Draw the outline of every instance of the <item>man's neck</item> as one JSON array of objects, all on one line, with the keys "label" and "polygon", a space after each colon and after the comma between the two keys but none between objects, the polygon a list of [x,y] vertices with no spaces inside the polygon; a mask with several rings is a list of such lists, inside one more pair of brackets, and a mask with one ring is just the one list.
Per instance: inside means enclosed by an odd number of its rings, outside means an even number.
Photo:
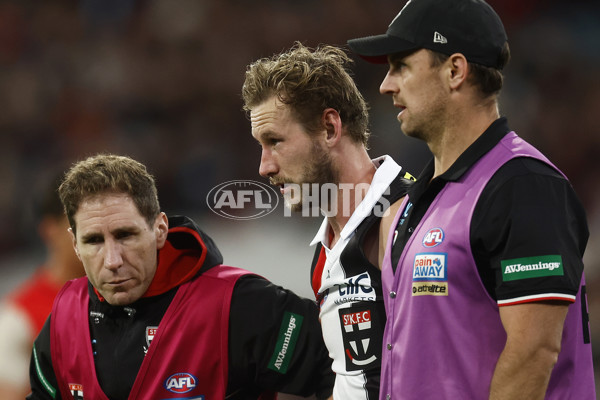
[{"label": "man's neck", "polygon": [[473,144],[483,133],[499,116],[498,110],[496,106],[476,109],[471,108],[457,111],[444,127],[442,131],[432,140],[427,144],[434,156],[434,164],[435,168],[433,178],[437,177],[447,171],[467,148]]},{"label": "man's neck", "polygon": [[339,159],[339,181],[337,185],[337,209],[330,215],[328,215],[328,221],[333,233],[333,238],[330,244],[331,248],[340,237],[341,232],[355,210],[365,196],[369,188],[375,174],[376,168],[363,146],[350,154],[346,153],[344,157]]}]

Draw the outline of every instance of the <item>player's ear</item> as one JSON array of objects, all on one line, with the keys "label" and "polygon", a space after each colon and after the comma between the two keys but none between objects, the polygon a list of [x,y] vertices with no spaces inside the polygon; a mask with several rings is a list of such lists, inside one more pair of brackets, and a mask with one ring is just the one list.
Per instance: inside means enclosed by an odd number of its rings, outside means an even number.
[{"label": "player's ear", "polygon": [[468,63],[464,55],[460,53],[453,53],[448,59],[442,68],[444,68],[450,89],[455,90],[459,88],[466,80],[468,73]]},{"label": "player's ear", "polygon": [[168,219],[165,213],[161,212],[157,217],[154,224],[153,228],[155,232],[157,245],[157,249],[161,249],[164,245],[166,241],[168,233]]},{"label": "player's ear", "polygon": [[329,147],[331,147],[337,143],[341,139],[342,133],[342,125],[341,118],[337,110],[332,108],[328,108],[323,111],[322,118],[322,122],[326,132],[326,142]]}]

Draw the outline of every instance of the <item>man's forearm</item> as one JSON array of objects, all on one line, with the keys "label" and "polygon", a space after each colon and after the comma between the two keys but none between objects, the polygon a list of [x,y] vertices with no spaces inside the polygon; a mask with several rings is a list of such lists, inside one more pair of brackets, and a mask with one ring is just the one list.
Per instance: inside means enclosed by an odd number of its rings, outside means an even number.
[{"label": "man's forearm", "polygon": [[540,349],[530,354],[523,354],[523,352],[512,351],[510,348],[505,348],[499,359],[491,382],[490,395],[490,400],[531,400],[544,399],[551,373],[557,359],[557,353],[547,349]]},{"label": "man's forearm", "polygon": [[563,327],[568,307],[566,303],[558,302],[538,302],[504,307],[500,307],[500,315],[507,334],[507,341],[496,365],[490,388],[490,400],[531,400],[544,399],[550,377],[560,352]]}]

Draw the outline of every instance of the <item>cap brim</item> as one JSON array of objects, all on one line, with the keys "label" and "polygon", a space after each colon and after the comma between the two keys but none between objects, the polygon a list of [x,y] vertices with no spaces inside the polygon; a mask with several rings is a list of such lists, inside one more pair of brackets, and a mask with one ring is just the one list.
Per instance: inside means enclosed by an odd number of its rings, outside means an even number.
[{"label": "cap brim", "polygon": [[367,61],[373,63],[387,63],[387,56],[393,54],[406,52],[415,50],[419,47],[413,43],[397,37],[386,34],[379,35],[371,36],[361,38],[353,39],[347,41],[348,47],[355,53]]}]

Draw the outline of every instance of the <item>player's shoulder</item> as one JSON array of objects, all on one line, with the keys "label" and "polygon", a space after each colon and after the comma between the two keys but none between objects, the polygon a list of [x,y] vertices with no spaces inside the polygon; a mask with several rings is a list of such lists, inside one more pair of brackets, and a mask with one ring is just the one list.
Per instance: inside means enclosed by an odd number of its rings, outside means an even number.
[{"label": "player's shoulder", "polygon": [[406,195],[416,180],[416,178],[408,172],[401,171],[390,183],[389,188],[383,196],[391,203],[393,203],[402,198]]},{"label": "player's shoulder", "polygon": [[510,192],[516,190],[520,191],[523,196],[544,192],[551,192],[567,190],[572,191],[571,185],[567,179],[561,172],[551,165],[541,160],[530,157],[518,157],[508,161],[498,169],[486,185],[482,197],[494,196],[500,192]]},{"label": "player's shoulder", "polygon": [[557,178],[560,180],[567,180],[556,168],[544,161],[530,157],[518,157],[510,160],[500,167],[492,178],[492,181],[504,182],[514,178],[532,179],[538,177]]}]

